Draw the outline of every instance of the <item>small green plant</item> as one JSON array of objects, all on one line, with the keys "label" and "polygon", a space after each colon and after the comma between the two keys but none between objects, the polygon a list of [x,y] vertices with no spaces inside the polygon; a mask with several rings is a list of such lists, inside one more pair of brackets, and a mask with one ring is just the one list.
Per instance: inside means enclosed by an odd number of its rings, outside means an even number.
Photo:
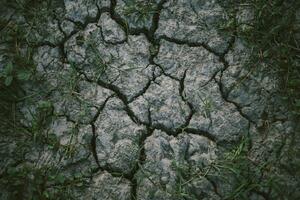
[{"label": "small green plant", "polygon": [[213,104],[211,100],[209,99],[201,99],[201,100],[203,104],[203,116],[204,114],[205,118],[209,118],[211,117],[211,113],[213,108]]},{"label": "small green plant", "polygon": [[94,80],[97,80],[104,74],[108,67],[109,63],[104,61],[100,54],[98,49],[97,48],[95,41],[91,40],[89,40],[87,42],[88,48],[91,52],[92,58],[91,64],[96,68],[95,76],[97,78]]},{"label": "small green plant", "polygon": [[[226,200],[247,200],[250,196],[255,195],[262,196],[268,199],[297,199],[300,194],[291,187],[286,186],[288,178],[284,176],[295,176],[290,174],[286,173],[285,168],[282,167],[281,161],[282,157],[291,156],[295,158],[295,151],[292,156],[288,151],[282,152],[282,142],[279,144],[275,142],[271,145],[274,152],[269,152],[268,158],[264,159],[258,159],[253,157],[253,153],[255,153],[262,157],[266,153],[263,148],[259,149],[253,149],[251,143],[249,136],[245,136],[241,140],[231,151],[225,153],[216,161],[210,166],[211,170],[211,173],[207,174],[208,177],[218,181],[224,182],[224,184],[232,186],[223,195]],[[296,150],[297,154],[299,154],[299,148],[291,145],[291,149]],[[291,173],[297,175],[295,174],[299,173],[299,169],[295,169],[295,171]],[[280,151],[281,157],[275,153]],[[287,140],[294,140],[291,136]],[[285,166],[288,169],[293,166]],[[299,160],[297,164],[299,167]],[[292,164],[292,162],[288,164],[288,165]]]},{"label": "small green plant", "polygon": [[197,96],[200,99],[201,103],[200,108],[201,106],[201,114],[206,118],[211,118],[211,112],[212,112],[214,108],[214,104],[210,96],[204,96],[204,94],[198,93]]},{"label": "small green plant", "polygon": [[26,81],[30,79],[31,75],[32,75],[30,70],[24,69],[19,69],[17,66],[15,67],[14,68],[12,62],[8,62],[3,70],[0,74],[0,78],[4,79],[4,85],[6,86],[10,86],[14,80],[19,81]]},{"label": "small green plant", "polygon": [[[295,0],[288,1],[276,0],[252,0],[232,1],[230,0],[225,2],[219,1],[224,7],[228,14],[229,18],[219,27],[223,34],[229,34],[241,39],[252,49],[249,60],[243,67],[249,70],[250,73],[257,69],[262,69],[272,76],[276,77],[280,82],[279,89],[276,95],[274,93],[275,98],[283,100],[289,113],[289,120],[298,123],[300,115],[300,81],[299,55],[300,51],[299,40],[299,14],[300,2]],[[251,154],[254,150],[250,148],[251,144],[250,140],[245,138],[238,147],[228,154],[215,166],[217,171],[220,171],[219,176],[232,177],[232,190],[226,194],[226,199],[249,199],[249,195],[254,193],[268,199],[298,199],[300,195],[294,188],[299,187],[299,182],[293,183],[293,187],[285,187],[283,183],[288,184],[284,177],[290,175],[293,177],[299,177],[299,165],[299,140],[296,140],[299,130],[295,129],[295,133],[290,135],[281,142],[285,143],[285,140],[292,140],[294,144],[290,146],[291,151],[281,151],[284,145],[280,144],[281,149],[274,145],[274,152],[265,160],[256,160],[251,158]],[[239,19],[241,10],[248,10],[250,14],[250,18],[246,22]],[[289,156],[290,160],[287,163],[281,164],[281,159]],[[277,159],[276,154],[282,155]],[[271,157],[276,158],[272,160]]]},{"label": "small green plant", "polygon": [[[39,87],[45,84],[35,76],[36,67],[33,60],[33,56],[38,45],[34,39],[34,31],[44,31],[38,28],[44,25],[46,20],[55,13],[53,6],[62,1],[50,0],[6,0],[1,1],[0,24],[0,96],[0,152],[1,160],[0,180],[1,190],[0,199],[26,199],[37,200],[41,199],[45,200],[56,199],[78,199],[74,197],[74,190],[82,187],[86,184],[85,179],[82,175],[78,174],[68,175],[60,169],[60,167],[44,160],[43,156],[34,154],[37,151],[53,153],[53,155],[72,156],[75,148],[71,143],[74,142],[75,133],[69,133],[73,136],[69,144],[64,149],[60,143],[56,133],[51,133],[45,128],[52,122],[54,115],[54,108],[52,102],[45,98],[45,92],[48,96],[50,91],[45,91]],[[70,73],[68,89],[72,93],[76,88],[76,84],[78,80],[78,73]],[[14,11],[11,18],[6,18],[9,13],[3,12],[3,10]],[[38,162],[31,162],[31,158],[38,160]]]},{"label": "small green plant", "polygon": [[175,195],[181,197],[183,197],[188,196],[188,192],[187,192],[185,183],[187,179],[189,179],[192,174],[191,174],[189,166],[187,164],[176,162],[178,161],[173,160],[171,165],[172,167],[175,171],[177,176],[176,185]]},{"label": "small green plant", "polygon": [[70,177],[58,172],[58,169],[54,166],[36,168],[36,167],[28,165],[24,165],[17,168],[9,168],[5,173],[5,178],[0,179],[0,183],[4,188],[8,186],[9,193],[7,197],[9,199],[41,199],[49,200],[60,199],[76,199],[74,196],[74,192],[71,190],[75,188],[79,189],[87,184],[87,180],[81,174],[77,173],[74,176]]},{"label": "small green plant", "polygon": [[1,38],[0,36],[0,41],[4,41],[6,44],[5,48],[0,49],[0,53],[2,54],[2,58],[0,62],[0,66],[3,66],[3,69],[0,68],[0,84],[4,84],[5,86],[9,86],[15,82],[21,81],[25,81],[29,80],[32,75],[34,71],[34,65],[32,61],[32,57],[33,53],[32,48],[26,45],[25,39],[23,37],[23,33],[17,25],[11,22],[4,27],[3,34]]},{"label": "small green plant", "polygon": [[[297,17],[297,13],[300,7],[300,2],[296,0],[287,1],[277,0],[245,0],[241,1],[230,1],[230,3],[224,4],[228,13],[229,19],[222,24],[220,28],[223,32],[236,36],[246,41],[250,48],[252,48],[252,52],[250,56],[250,61],[243,67],[250,68],[257,68],[255,67],[265,68],[269,74],[277,76],[281,83],[279,95],[287,102],[286,106],[289,108],[290,112],[296,115],[300,116],[300,77],[299,58],[300,48],[298,40],[299,40],[299,17]],[[244,9],[249,10],[252,14],[251,19],[247,22],[239,21],[237,15],[240,9]]]},{"label": "small green plant", "polygon": [[12,63],[8,63],[6,67],[5,67],[3,71],[0,75],[0,77],[1,77],[5,79],[4,82],[5,85],[8,86],[12,83],[13,77],[12,72],[13,70]]},{"label": "small green plant", "polygon": [[144,1],[132,0],[128,0],[127,2],[126,0],[126,5],[124,11],[125,16],[130,17],[134,19],[134,23],[143,23],[147,20],[154,14],[157,12],[157,5],[152,1]]}]

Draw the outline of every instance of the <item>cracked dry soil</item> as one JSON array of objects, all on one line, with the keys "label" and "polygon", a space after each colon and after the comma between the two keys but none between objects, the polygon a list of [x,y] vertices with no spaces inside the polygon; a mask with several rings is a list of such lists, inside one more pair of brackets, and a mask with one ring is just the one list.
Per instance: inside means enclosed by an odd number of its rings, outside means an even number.
[{"label": "cracked dry soil", "polygon": [[[203,1],[169,0],[153,0],[155,11],[146,14],[142,20],[135,20],[133,14],[128,14],[125,0],[74,0],[65,0],[56,10],[54,16],[45,16],[44,24],[31,30],[31,39],[36,42],[33,59],[37,67],[36,76],[42,80],[37,86],[27,85],[34,92],[43,91],[32,101],[21,102],[21,111],[26,117],[23,123],[29,127],[33,120],[32,113],[36,112],[36,103],[41,98],[45,98],[52,103],[51,120],[43,130],[43,134],[54,134],[58,141],[60,147],[55,151],[46,145],[40,145],[25,154],[25,160],[37,167],[55,166],[69,176],[80,173],[86,181],[84,187],[74,188],[75,199],[121,200],[223,199],[224,192],[230,185],[219,183],[217,179],[202,175],[196,178],[184,177],[186,181],[181,183],[181,173],[178,167],[183,166],[188,171],[205,169],[217,160],[224,150],[244,137],[259,138],[267,122],[274,132],[273,138],[288,134],[292,126],[286,110],[273,96],[277,89],[277,80],[261,68],[250,73],[244,66],[249,56],[250,49],[236,36],[225,35],[218,31],[218,23],[226,18],[226,13],[223,7],[213,0]],[[265,199],[257,194],[248,199]]]}]

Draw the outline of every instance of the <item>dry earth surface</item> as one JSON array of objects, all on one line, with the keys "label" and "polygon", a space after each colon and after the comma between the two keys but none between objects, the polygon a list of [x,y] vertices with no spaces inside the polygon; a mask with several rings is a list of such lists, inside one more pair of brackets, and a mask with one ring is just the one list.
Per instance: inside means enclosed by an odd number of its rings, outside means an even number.
[{"label": "dry earth surface", "polygon": [[[244,138],[251,138],[251,159],[254,163],[272,158],[272,151],[285,151],[285,144],[282,139],[293,132],[293,121],[289,120],[289,114],[284,105],[275,96],[278,86],[278,80],[263,68],[245,68],[251,49],[237,36],[232,36],[218,31],[219,22],[226,20],[226,11],[216,0],[153,0],[150,4],[140,0],[140,7],[148,12],[135,11],[126,0],[74,0],[65,0],[57,4],[54,13],[36,17],[42,23],[31,25],[25,16],[14,14],[14,10],[6,9],[5,16],[14,18],[23,24],[28,33],[28,40],[35,43],[33,58],[36,68],[35,75],[39,81],[25,84],[28,94],[33,96],[17,104],[24,117],[21,124],[25,127],[33,127],[37,119],[46,121],[43,128],[39,131],[46,139],[22,153],[22,161],[14,166],[29,166],[42,169],[53,167],[64,175],[60,183],[70,184],[63,190],[75,199],[120,200],[139,200],[224,199],[232,186],[230,178],[214,176],[218,167],[212,167],[224,153]],[[15,157],[8,156],[18,148],[15,139],[2,138],[3,143],[9,144],[9,150],[1,148],[1,173],[5,167],[17,162]],[[268,191],[253,191],[248,199],[273,199],[266,195]],[[44,184],[44,196],[50,195],[57,183],[49,181]],[[251,20],[251,13],[241,9],[237,14],[238,19],[243,21]],[[0,199],[9,199],[10,192],[1,186]],[[288,177],[289,182],[292,186],[295,177]],[[55,145],[49,142],[52,137]],[[31,192],[24,192],[25,196]]]}]

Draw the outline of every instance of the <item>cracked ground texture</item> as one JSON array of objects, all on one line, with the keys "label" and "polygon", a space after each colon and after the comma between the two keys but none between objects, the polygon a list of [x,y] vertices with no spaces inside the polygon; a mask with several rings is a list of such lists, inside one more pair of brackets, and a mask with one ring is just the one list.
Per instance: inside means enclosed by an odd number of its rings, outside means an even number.
[{"label": "cracked ground texture", "polygon": [[[132,11],[128,0],[66,0],[55,3],[55,12],[41,17],[42,23],[32,26],[22,14],[15,14],[14,18],[23,23],[25,29],[29,32],[28,40],[34,44],[34,52],[33,59],[36,66],[35,76],[40,80],[36,85],[24,85],[32,93],[39,93],[32,99],[21,102],[18,106],[25,117],[23,125],[29,127],[33,125],[39,112],[40,101],[45,99],[52,104],[49,112],[45,110],[47,122],[41,133],[55,137],[57,149],[45,144],[41,144],[24,153],[25,164],[41,168],[53,165],[69,177],[79,173],[84,181],[84,185],[74,186],[69,192],[77,199],[118,200],[149,200],[222,199],[230,184],[202,175],[196,178],[186,177],[182,180],[182,170],[195,171],[205,169],[217,160],[224,150],[248,134],[252,139],[259,137],[266,124],[277,132],[275,139],[290,132],[293,123],[288,120],[288,113],[273,95],[277,90],[277,80],[262,69],[250,70],[243,67],[247,61],[250,50],[237,36],[229,36],[218,31],[218,23],[226,19],[226,10],[215,0],[151,0],[150,12],[139,14]],[[0,161],[2,167],[14,162],[13,158]],[[265,199],[259,194],[255,194],[248,199]],[[1,199],[6,199],[8,194],[4,191],[0,195]],[[147,1],[140,0],[135,2],[145,6]],[[7,9],[5,14],[9,16],[15,11]],[[16,148],[11,140],[11,149]],[[43,187],[51,189],[51,184]]]}]

